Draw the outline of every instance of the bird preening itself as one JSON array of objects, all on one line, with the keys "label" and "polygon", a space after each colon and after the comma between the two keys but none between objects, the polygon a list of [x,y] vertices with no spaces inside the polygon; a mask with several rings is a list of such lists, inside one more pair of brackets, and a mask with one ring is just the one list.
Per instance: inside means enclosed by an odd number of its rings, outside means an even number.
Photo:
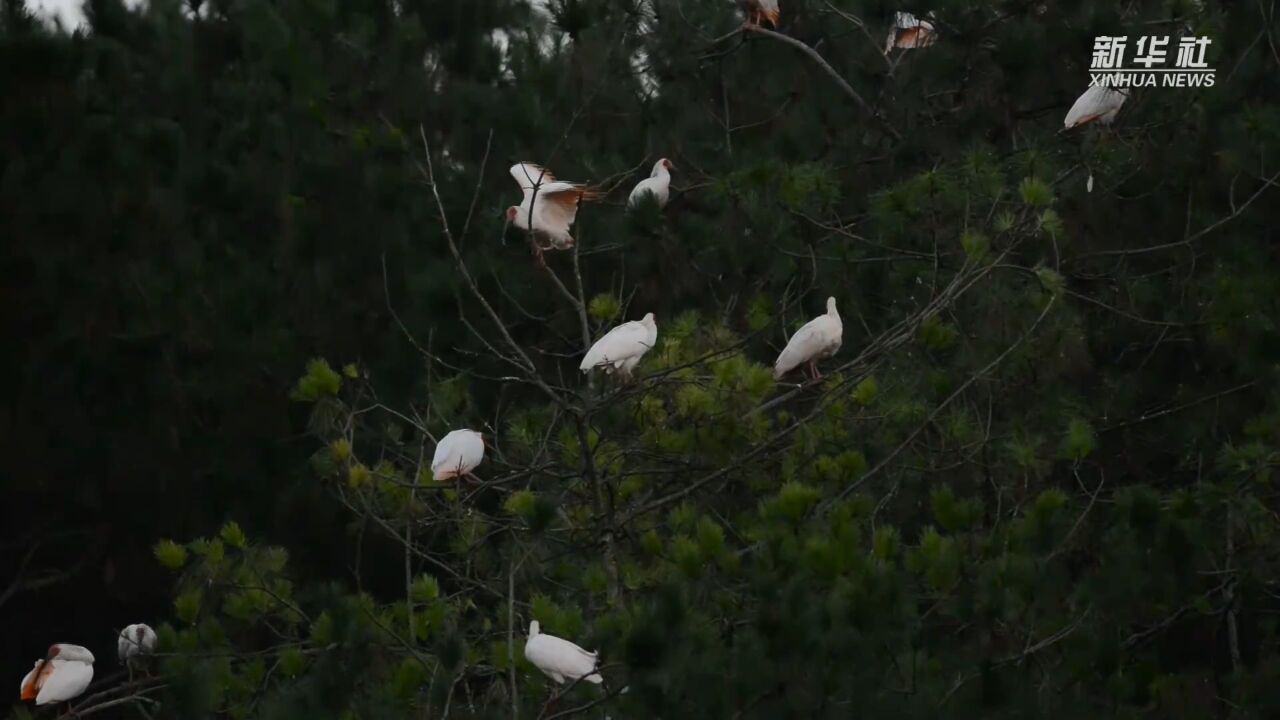
[{"label": "bird preening itself", "polygon": [[121,663],[125,665],[129,672],[131,678],[136,665],[143,656],[149,655],[154,652],[157,642],[157,636],[154,630],[146,624],[138,623],[127,626],[120,634],[117,641],[118,657]]},{"label": "bird preening itself", "polygon": [[536,620],[531,622],[525,648],[525,656],[532,664],[558,684],[581,679],[594,684],[601,684],[604,680],[596,670],[598,663],[597,653],[587,651],[571,642],[555,636],[541,633],[539,624]]},{"label": "bird preening itself", "polygon": [[[510,173],[522,189],[523,196],[520,205],[509,207],[506,212],[507,223],[513,224],[529,233],[539,265],[543,262],[542,254],[544,250],[573,248],[575,241],[569,231],[575,220],[579,205],[584,200],[592,200],[600,197],[598,192],[580,183],[557,181],[551,172],[537,165],[525,162],[511,166]],[[540,238],[548,243],[545,247],[540,243]]]},{"label": "bird preening itself", "polygon": [[894,26],[889,33],[884,53],[887,55],[894,47],[906,49],[923,48],[931,45],[937,40],[936,31],[932,23],[926,20],[920,20],[909,13],[901,12],[895,12]]},{"label": "bird preening itself", "polygon": [[646,196],[651,196],[656,202],[659,208],[664,208],[669,200],[670,172],[674,168],[669,159],[661,158],[654,165],[650,177],[643,180],[635,186],[628,199],[628,206],[634,208],[642,202]]},{"label": "bird preening itself", "polygon": [[438,481],[472,475],[472,471],[483,461],[485,447],[482,433],[468,429],[452,430],[440,440],[436,447],[431,466],[434,480]]},{"label": "bird preening itself", "polygon": [[1110,125],[1113,121],[1127,98],[1125,91],[1098,85],[1090,87],[1075,100],[1064,120],[1064,129],[1070,129],[1096,122],[1103,125]]},{"label": "bird preening itself", "polygon": [[778,0],[741,0],[745,14],[745,24],[759,26],[766,20],[770,26],[776,28],[779,20],[780,11]]},{"label": "bird preening itself", "polygon": [[623,323],[613,328],[591,346],[580,365],[580,370],[587,372],[595,368],[602,367],[610,374],[617,372],[624,377],[629,377],[644,355],[656,344],[657,330],[654,313],[647,313],[642,320]]},{"label": "bird preening itself", "polygon": [[24,701],[34,700],[36,705],[44,705],[67,701],[79,696],[86,690],[92,680],[94,657],[88,649],[77,645],[61,643],[49,647],[46,657],[36,662],[34,668],[23,678],[20,688],[20,699]]},{"label": "bird preening itself", "polygon": [[139,623],[129,625],[120,633],[117,644],[119,660],[123,663],[136,656],[150,654],[154,652],[157,641],[157,636],[154,630],[146,624]]},{"label": "bird preening itself", "polygon": [[806,365],[813,379],[820,379],[821,375],[816,366],[817,361],[834,355],[840,348],[842,341],[842,322],[836,307],[836,298],[830,297],[827,301],[827,312],[810,321],[800,328],[791,338],[775,363],[774,375],[777,380],[799,366]]}]

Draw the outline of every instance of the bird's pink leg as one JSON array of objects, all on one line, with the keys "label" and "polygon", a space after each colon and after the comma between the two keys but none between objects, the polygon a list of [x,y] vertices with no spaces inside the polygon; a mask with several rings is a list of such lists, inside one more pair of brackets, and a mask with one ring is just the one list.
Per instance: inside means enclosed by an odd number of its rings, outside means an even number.
[{"label": "bird's pink leg", "polygon": [[809,368],[811,372],[813,380],[820,380],[822,377],[816,365],[816,360],[810,360],[809,364]]}]

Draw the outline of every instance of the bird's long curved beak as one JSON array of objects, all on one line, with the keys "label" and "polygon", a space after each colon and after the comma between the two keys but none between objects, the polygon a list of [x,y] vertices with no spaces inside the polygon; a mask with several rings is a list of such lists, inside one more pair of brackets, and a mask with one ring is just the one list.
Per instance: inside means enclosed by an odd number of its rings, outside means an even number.
[{"label": "bird's long curved beak", "polygon": [[512,222],[509,216],[504,216],[504,226],[501,238],[501,244],[504,245],[506,244],[506,238],[509,231]]}]

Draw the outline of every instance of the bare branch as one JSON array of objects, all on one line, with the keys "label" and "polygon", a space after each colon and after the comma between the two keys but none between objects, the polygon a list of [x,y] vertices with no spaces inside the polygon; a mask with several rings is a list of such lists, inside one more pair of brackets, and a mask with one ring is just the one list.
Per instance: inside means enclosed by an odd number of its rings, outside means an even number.
[{"label": "bare branch", "polygon": [[791,46],[801,51],[817,64],[833,79],[846,95],[852,99],[858,106],[866,112],[890,135],[896,140],[902,140],[901,135],[874,110],[843,78],[811,47],[804,43],[789,36],[769,30],[754,24],[744,25],[743,30],[755,33],[778,41]]}]

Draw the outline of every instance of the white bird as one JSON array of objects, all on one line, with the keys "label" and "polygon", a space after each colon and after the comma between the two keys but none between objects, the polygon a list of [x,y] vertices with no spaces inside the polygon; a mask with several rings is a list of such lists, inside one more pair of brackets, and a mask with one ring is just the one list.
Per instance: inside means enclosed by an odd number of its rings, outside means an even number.
[{"label": "white bird", "polygon": [[797,367],[806,364],[813,377],[817,379],[821,377],[816,365],[816,361],[834,355],[841,346],[843,328],[841,319],[837,311],[835,297],[829,297],[827,301],[827,312],[808,322],[794,334],[776,360],[774,376],[778,379]]},{"label": "white bird", "polygon": [[130,658],[140,655],[150,654],[154,652],[157,641],[157,636],[154,630],[146,624],[139,623],[129,625],[120,633],[117,644],[119,660],[123,663],[127,662]]},{"label": "white bird", "polygon": [[571,642],[555,636],[540,633],[540,624],[536,620],[531,622],[525,648],[525,656],[535,666],[558,684],[581,679],[594,684],[601,684],[603,679],[597,671],[597,653],[587,651]]},{"label": "white bird", "polygon": [[580,201],[596,199],[600,194],[580,183],[557,181],[551,172],[537,165],[525,162],[512,166],[509,172],[522,189],[523,197],[520,205],[509,207],[506,212],[507,221],[529,232],[534,237],[534,249],[540,260],[544,248],[536,241],[539,236],[549,241],[549,248],[564,249],[573,247],[574,239],[570,234],[570,227],[574,224]]},{"label": "white bird", "polygon": [[629,377],[644,355],[656,344],[657,330],[654,314],[648,312],[641,321],[632,321],[616,326],[592,345],[580,365],[580,370],[587,372],[595,368],[604,367],[607,373],[618,371],[625,377]]},{"label": "white bird", "polygon": [[673,167],[672,163],[666,158],[662,158],[654,164],[650,177],[637,184],[628,198],[628,207],[634,207],[640,203],[646,195],[652,196],[660,208],[664,208],[669,199],[670,171]]},{"label": "white bird", "polygon": [[909,13],[901,12],[895,12],[894,28],[889,33],[885,49],[886,56],[895,47],[908,49],[928,47],[935,42],[937,37],[935,27],[929,21],[918,19]]},{"label": "white bird", "polygon": [[67,701],[81,695],[92,681],[94,657],[88,649],[77,645],[59,643],[50,647],[45,658],[36,662],[33,669],[23,678],[20,688],[20,699],[24,701],[34,700],[37,706]]},{"label": "white bird", "polygon": [[1105,125],[1111,124],[1127,98],[1125,91],[1102,86],[1091,86],[1074,102],[1064,120],[1064,130],[1082,126],[1095,121]]},{"label": "white bird", "polygon": [[468,475],[483,461],[485,447],[483,437],[481,433],[467,429],[450,431],[437,444],[431,466],[434,480],[438,481]]},{"label": "white bird", "polygon": [[778,0],[741,0],[740,4],[745,6],[746,17],[745,24],[759,26],[763,20],[767,20],[770,25],[776,28],[778,23],[780,12]]}]

